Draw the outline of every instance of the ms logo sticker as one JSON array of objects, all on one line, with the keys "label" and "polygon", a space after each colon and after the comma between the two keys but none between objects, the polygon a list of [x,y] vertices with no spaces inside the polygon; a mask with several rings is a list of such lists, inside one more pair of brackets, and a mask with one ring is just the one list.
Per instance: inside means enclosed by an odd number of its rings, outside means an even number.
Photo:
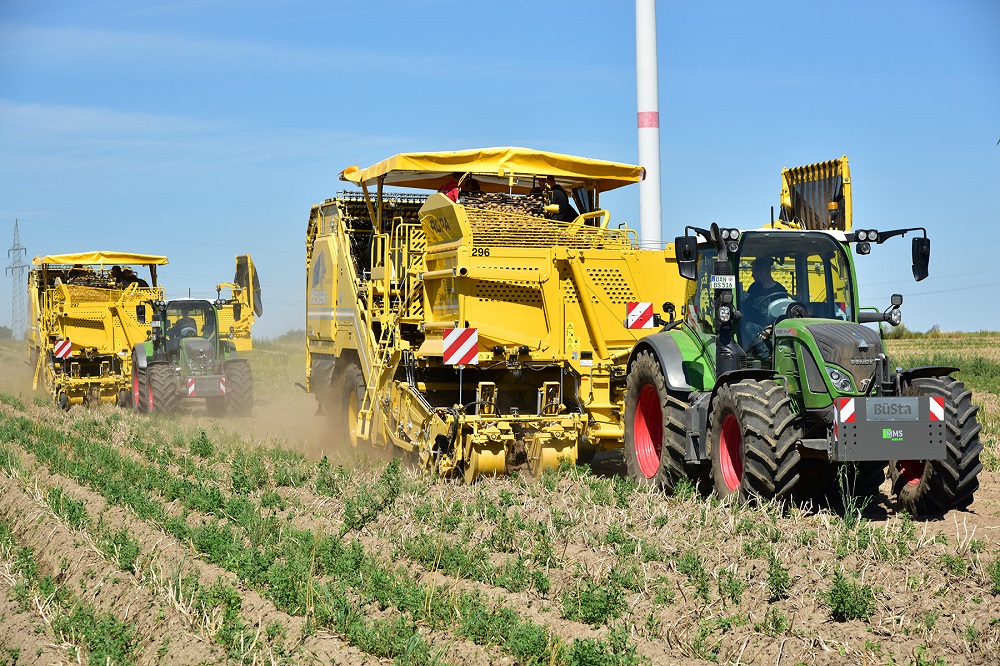
[{"label": "ms logo sticker", "polygon": [[882,432],[883,440],[890,440],[895,442],[899,442],[903,441],[903,431],[899,429],[884,428]]}]

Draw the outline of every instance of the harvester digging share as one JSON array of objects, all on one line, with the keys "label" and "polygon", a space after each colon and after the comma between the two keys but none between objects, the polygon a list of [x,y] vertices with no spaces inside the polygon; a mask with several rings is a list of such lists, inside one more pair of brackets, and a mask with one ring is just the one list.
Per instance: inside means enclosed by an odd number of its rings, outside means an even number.
[{"label": "harvester digging share", "polygon": [[785,171],[781,215],[769,228],[750,230],[690,227],[675,242],[679,273],[696,287],[684,307],[684,317],[637,343],[629,358],[625,418],[625,449],[656,472],[654,481],[668,489],[685,477],[712,485],[717,494],[769,499],[786,497],[801,489],[839,501],[844,491],[862,500],[878,492],[888,466],[894,496],[912,513],[967,509],[979,484],[981,445],[975,407],[963,383],[951,377],[955,367],[895,368],[884,350],[880,334],[863,323],[899,325],[902,295],[894,295],[886,312],[861,309],[853,255],[868,255],[874,246],[907,233],[922,233],[912,240],[912,273],[918,282],[927,276],[931,242],[923,229],[851,230],[850,175],[846,158]]}]

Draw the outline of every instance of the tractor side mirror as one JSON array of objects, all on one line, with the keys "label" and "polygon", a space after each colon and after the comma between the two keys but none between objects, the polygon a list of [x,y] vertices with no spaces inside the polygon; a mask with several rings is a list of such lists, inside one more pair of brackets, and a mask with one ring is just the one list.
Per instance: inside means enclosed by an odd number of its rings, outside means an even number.
[{"label": "tractor side mirror", "polygon": [[675,237],[675,250],[678,266],[679,274],[686,279],[693,280],[696,278],[697,270],[697,238],[693,236]]},{"label": "tractor side mirror", "polygon": [[233,314],[235,322],[241,320],[241,311],[242,305],[239,301],[233,302]]},{"label": "tractor side mirror", "polygon": [[912,243],[912,270],[915,281],[920,281],[928,277],[929,271],[928,272],[930,253],[930,239],[926,237],[914,237]]},{"label": "tractor side mirror", "polygon": [[136,306],[136,317],[139,323],[144,324],[147,322],[147,318],[146,308],[145,304],[140,304]]}]

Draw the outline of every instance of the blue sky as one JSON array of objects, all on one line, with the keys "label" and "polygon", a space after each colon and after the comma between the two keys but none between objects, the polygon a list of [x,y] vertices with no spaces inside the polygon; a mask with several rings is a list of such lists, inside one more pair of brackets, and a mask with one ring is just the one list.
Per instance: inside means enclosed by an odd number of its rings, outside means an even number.
[{"label": "blue sky", "polygon": [[[254,335],[275,336],[304,324],[304,234],[309,207],[343,189],[336,175],[350,164],[368,165],[398,152],[517,145],[626,162],[637,161],[634,3],[629,0],[482,3],[414,0],[281,2],[185,1],[164,2],[0,0],[0,248],[9,247],[15,218],[29,255],[100,249],[166,254],[171,263],[160,272],[172,295],[214,295],[214,284],[232,279],[235,254],[250,252],[259,268],[266,308]],[[674,238],[686,224],[755,227],[766,223],[780,193],[779,169],[849,155],[854,185],[855,226],[885,229],[924,225],[932,239],[931,277],[917,285],[909,274],[909,239],[894,239],[858,260],[863,302],[885,307],[892,292],[904,293],[903,320],[911,329],[1000,330],[1000,315],[988,295],[1000,288],[1000,276],[989,268],[1000,248],[1000,4],[994,0],[852,2],[664,2],[657,2],[664,239]],[[638,189],[632,186],[601,199],[616,221],[638,226]],[[0,279],[0,324],[10,324],[11,278]]]}]

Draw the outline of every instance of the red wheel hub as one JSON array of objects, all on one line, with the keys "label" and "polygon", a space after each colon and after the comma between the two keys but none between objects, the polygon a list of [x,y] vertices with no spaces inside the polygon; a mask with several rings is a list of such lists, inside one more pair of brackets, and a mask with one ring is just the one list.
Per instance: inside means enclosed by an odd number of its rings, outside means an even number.
[{"label": "red wheel hub", "polygon": [[640,391],[636,411],[634,428],[635,438],[635,451],[640,471],[647,479],[654,478],[659,468],[662,448],[663,426],[659,394],[653,385],[645,384]]},{"label": "red wheel hub", "polygon": [[919,483],[924,474],[926,462],[915,460],[903,460],[898,463],[901,478],[905,481],[906,485],[915,485]]},{"label": "red wheel hub", "polygon": [[736,490],[740,485],[743,472],[743,463],[741,451],[742,438],[738,420],[734,414],[725,414],[722,425],[719,444],[719,461],[724,482],[730,491]]}]

